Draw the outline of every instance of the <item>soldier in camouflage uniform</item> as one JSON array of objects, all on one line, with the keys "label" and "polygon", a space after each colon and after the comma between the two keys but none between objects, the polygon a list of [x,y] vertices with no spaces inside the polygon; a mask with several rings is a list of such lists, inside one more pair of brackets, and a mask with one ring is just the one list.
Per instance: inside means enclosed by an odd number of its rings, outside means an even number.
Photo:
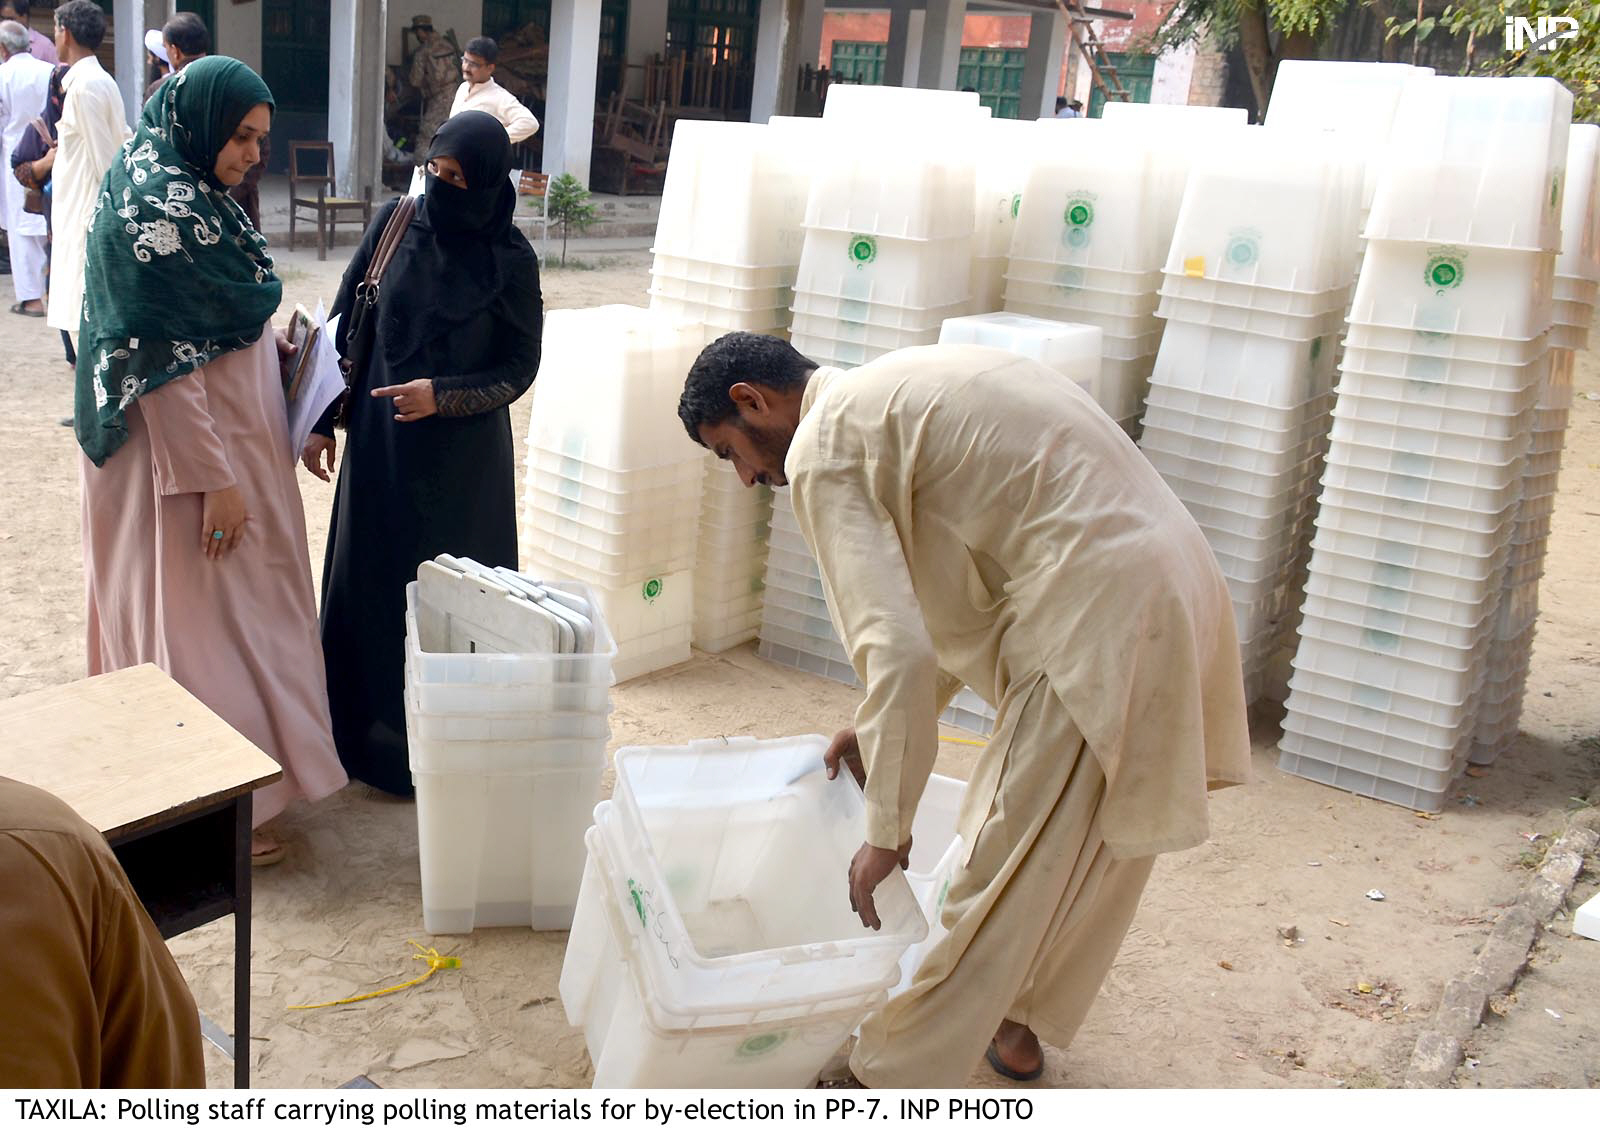
[{"label": "soldier in camouflage uniform", "polygon": [[461,79],[460,61],[451,43],[435,31],[431,16],[416,15],[412,24],[418,35],[420,45],[412,57],[408,81],[420,92],[422,99],[421,119],[413,147],[419,166],[423,160],[434,133],[449,117],[452,101]]}]

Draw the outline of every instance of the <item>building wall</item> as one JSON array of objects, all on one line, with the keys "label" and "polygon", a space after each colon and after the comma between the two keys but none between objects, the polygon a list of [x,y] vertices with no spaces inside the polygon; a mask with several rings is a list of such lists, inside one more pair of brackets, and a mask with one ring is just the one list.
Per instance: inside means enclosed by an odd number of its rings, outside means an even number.
[{"label": "building wall", "polygon": [[230,1],[216,4],[216,26],[212,30],[217,52],[240,60],[259,72],[262,65],[262,8],[259,3],[237,4]]},{"label": "building wall", "polygon": [[1188,101],[1189,105],[1210,106],[1224,106],[1228,76],[1226,55],[1210,45],[1204,45],[1196,54],[1190,85]]},{"label": "building wall", "polygon": [[[890,12],[883,11],[828,11],[824,14],[819,66],[829,66],[834,41],[873,43],[887,43],[889,35]],[[1031,20],[1028,15],[1002,15],[969,13],[964,20],[962,43],[963,47],[990,47],[1023,48],[1027,45]]]}]

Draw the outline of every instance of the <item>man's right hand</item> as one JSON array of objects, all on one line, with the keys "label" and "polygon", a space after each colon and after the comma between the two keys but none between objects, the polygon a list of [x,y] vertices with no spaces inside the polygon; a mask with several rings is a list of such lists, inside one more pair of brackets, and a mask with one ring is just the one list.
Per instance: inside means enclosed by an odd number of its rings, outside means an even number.
[{"label": "man's right hand", "polygon": [[836,734],[824,755],[827,779],[832,780],[836,778],[840,769],[841,763],[851,772],[859,786],[864,787],[866,777],[855,728],[846,728]]}]

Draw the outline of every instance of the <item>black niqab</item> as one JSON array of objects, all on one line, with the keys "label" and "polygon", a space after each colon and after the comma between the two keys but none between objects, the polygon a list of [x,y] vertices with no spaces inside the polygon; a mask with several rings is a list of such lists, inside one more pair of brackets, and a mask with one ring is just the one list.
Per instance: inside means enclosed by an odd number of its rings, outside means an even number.
[{"label": "black niqab", "polygon": [[[509,180],[513,152],[505,129],[497,119],[480,111],[466,111],[448,120],[435,134],[428,153],[429,160],[446,155],[459,162],[468,185],[462,189],[428,174],[425,195],[382,283],[385,311],[380,336],[390,372],[399,381],[435,376],[422,348],[491,306],[509,284],[537,267],[532,249],[513,223],[517,192]],[[526,312],[529,323],[539,320],[539,311]]]}]

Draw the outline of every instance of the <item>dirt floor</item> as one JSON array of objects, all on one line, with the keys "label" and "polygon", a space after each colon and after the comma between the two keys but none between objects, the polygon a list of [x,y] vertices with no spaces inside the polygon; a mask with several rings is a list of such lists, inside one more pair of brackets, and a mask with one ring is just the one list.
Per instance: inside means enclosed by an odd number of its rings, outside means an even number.
[{"label": "dirt floor", "polygon": [[[1590,556],[1600,539],[1600,399],[1600,357],[1582,355],[1521,739],[1486,777],[1463,779],[1443,816],[1427,817],[1289,777],[1275,770],[1276,713],[1256,719],[1256,782],[1215,796],[1212,842],[1162,859],[1104,994],[1069,1052],[1049,1051],[1044,1086],[1396,1086],[1445,981],[1467,969],[1498,910],[1515,896],[1576,798],[1600,782],[1600,588]],[[253,1081],[263,1087],[329,1087],[364,1074],[386,1087],[586,1087],[591,1073],[582,1036],[568,1025],[555,992],[566,935],[502,929],[433,941],[464,962],[418,989],[353,1006],[299,1013],[287,1006],[348,996],[418,975],[408,937],[424,941],[413,808],[353,786],[322,804],[292,808],[281,826],[291,851],[283,865],[256,872]],[[5,346],[0,372],[0,456],[8,484],[0,519],[0,592],[6,633],[0,647],[0,698],[84,676],[77,448],[57,419],[71,411],[71,377],[56,334],[38,321],[0,314]],[[857,694],[849,688],[763,662],[746,646],[631,682],[614,690],[613,744],[672,743],[710,735],[828,733],[848,722]],[[1477,1033],[1462,1085],[1600,1087],[1600,943],[1572,937],[1558,919],[1518,991]],[[593,267],[545,271],[548,307],[647,302],[648,254],[579,252]],[[232,929],[227,920],[171,942],[205,1015],[231,1027]],[[343,264],[304,252],[280,254],[287,304],[332,298]],[[332,489],[300,472],[315,576],[320,570]],[[976,749],[946,743],[939,769],[963,776]],[[231,1083],[230,1064],[208,1047],[210,1083]],[[973,1075],[972,1086],[1003,1085],[986,1067]],[[1577,901],[1596,891],[1592,871],[1578,882]],[[526,397],[512,412],[520,436],[529,410]]]}]

